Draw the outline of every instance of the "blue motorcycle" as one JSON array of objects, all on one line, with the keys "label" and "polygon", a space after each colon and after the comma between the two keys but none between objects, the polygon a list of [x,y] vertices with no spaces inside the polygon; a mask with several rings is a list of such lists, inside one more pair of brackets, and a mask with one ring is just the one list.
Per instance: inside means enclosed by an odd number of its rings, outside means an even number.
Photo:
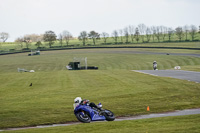
[{"label": "blue motorcycle", "polygon": [[75,107],[74,108],[74,113],[77,119],[81,122],[86,123],[90,123],[92,121],[105,121],[103,120],[111,121],[115,120],[115,118],[114,113],[109,110],[104,109],[100,108],[100,109],[88,106],[90,105],[88,104],[83,104],[85,105],[80,104]]}]

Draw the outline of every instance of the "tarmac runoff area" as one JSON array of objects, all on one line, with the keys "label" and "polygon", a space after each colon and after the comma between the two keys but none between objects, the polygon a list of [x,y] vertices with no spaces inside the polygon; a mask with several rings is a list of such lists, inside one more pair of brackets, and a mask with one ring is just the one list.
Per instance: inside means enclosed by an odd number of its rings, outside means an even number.
[{"label": "tarmac runoff area", "polygon": [[[196,114],[200,114],[200,108],[196,108],[198,109],[194,109],[178,110],[173,112],[159,113],[144,115],[135,116],[129,117],[119,117],[114,120],[117,121],[134,120],[142,119],[155,118],[162,117],[175,116],[192,115]],[[58,124],[48,125],[44,125],[32,127],[26,127],[14,128],[10,128],[2,130],[0,130],[0,132],[3,131],[10,131],[19,130],[28,129],[45,128],[52,127],[65,126],[76,125],[82,123],[80,122],[68,122],[70,123],[62,124]],[[96,121],[99,122],[101,121]],[[106,122],[105,120],[104,122]]]},{"label": "tarmac runoff area", "polygon": [[148,74],[153,76],[168,77],[180,79],[185,80],[192,81],[198,83],[200,83],[200,72],[189,71],[177,70],[131,70],[133,71],[141,73]]}]

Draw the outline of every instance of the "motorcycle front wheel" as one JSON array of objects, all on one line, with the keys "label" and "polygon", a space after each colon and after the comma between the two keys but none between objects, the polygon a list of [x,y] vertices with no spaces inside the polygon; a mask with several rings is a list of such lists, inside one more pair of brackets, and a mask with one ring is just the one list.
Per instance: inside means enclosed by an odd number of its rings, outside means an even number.
[{"label": "motorcycle front wheel", "polygon": [[104,115],[107,121],[114,121],[115,119],[114,113],[109,110],[105,110]]},{"label": "motorcycle front wheel", "polygon": [[89,115],[85,113],[84,114],[83,116],[81,112],[78,112],[76,115],[77,119],[81,122],[86,123],[90,123],[91,121],[91,119]]}]

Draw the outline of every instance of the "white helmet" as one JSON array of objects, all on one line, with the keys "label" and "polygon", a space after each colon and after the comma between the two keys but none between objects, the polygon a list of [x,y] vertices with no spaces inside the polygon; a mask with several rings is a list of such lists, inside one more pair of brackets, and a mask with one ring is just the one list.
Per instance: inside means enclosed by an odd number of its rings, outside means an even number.
[{"label": "white helmet", "polygon": [[77,97],[74,99],[74,103],[79,103],[80,104],[82,100],[82,98],[81,97]]}]

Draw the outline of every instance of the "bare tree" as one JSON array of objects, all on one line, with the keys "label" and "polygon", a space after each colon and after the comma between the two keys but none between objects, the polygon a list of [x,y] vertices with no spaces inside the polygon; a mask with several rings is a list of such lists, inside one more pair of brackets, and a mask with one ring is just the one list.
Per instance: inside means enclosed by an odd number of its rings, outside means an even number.
[{"label": "bare tree", "polygon": [[135,38],[138,44],[138,42],[140,37],[140,33],[138,27],[136,27],[134,37],[135,35]]},{"label": "bare tree", "polygon": [[156,26],[156,31],[155,35],[158,41],[159,43],[160,41],[161,31],[160,26]]},{"label": "bare tree", "polygon": [[168,28],[164,26],[160,26],[161,31],[161,35],[164,42],[165,40],[166,35],[167,37]]},{"label": "bare tree", "polygon": [[168,35],[169,43],[171,40],[171,38],[174,32],[172,28],[168,28]]},{"label": "bare tree", "polygon": [[152,35],[152,31],[151,28],[147,27],[146,30],[146,34],[147,42],[149,42]]},{"label": "bare tree", "polygon": [[15,40],[16,44],[17,42],[22,50],[23,47],[23,43],[24,41],[23,37],[19,37]]},{"label": "bare tree", "polygon": [[145,31],[146,33],[146,28],[145,24],[139,24],[138,27],[142,40],[144,43]]},{"label": "bare tree", "polygon": [[94,46],[96,42],[99,38],[100,40],[100,34],[94,31],[90,31],[90,33],[88,35],[89,38],[93,40],[93,41]]},{"label": "bare tree", "polygon": [[108,38],[109,38],[109,34],[105,32],[104,32],[100,35],[103,37],[104,43],[105,45]]},{"label": "bare tree", "polygon": [[123,30],[121,28],[119,31],[121,41],[123,44]]},{"label": "bare tree", "polygon": [[62,48],[63,40],[63,34],[60,33],[58,36],[59,38],[58,39],[61,45]]},{"label": "bare tree", "polygon": [[66,30],[62,32],[63,39],[66,41],[67,47],[69,43],[69,42],[73,37],[71,33],[68,31]]},{"label": "bare tree", "polygon": [[1,32],[0,35],[0,40],[1,38],[4,43],[9,37],[9,34],[5,32]]},{"label": "bare tree", "polygon": [[156,28],[157,27],[153,26],[151,28],[153,35],[152,33],[153,42],[154,42],[156,34]]},{"label": "bare tree", "polygon": [[199,25],[199,29],[198,33],[200,33],[200,27]]},{"label": "bare tree", "polygon": [[78,38],[81,42],[82,41],[84,47],[85,45],[85,44],[88,38],[88,35],[86,31],[83,31],[79,33],[81,34],[78,36]]},{"label": "bare tree", "polygon": [[188,38],[189,26],[187,25],[186,24],[183,28],[183,29],[185,33],[185,38],[187,39],[185,39],[187,42]]},{"label": "bare tree", "polygon": [[26,47],[28,50],[31,42],[31,41],[29,37],[24,36],[23,41],[24,43],[25,41]]},{"label": "bare tree", "polygon": [[184,33],[182,27],[177,27],[175,30],[175,32],[179,39],[180,42],[184,36]]},{"label": "bare tree", "polygon": [[200,34],[200,27],[199,25],[199,29],[198,33]]},{"label": "bare tree", "polygon": [[131,25],[128,26],[130,36],[131,38],[132,44],[134,40],[135,27]]},{"label": "bare tree", "polygon": [[42,41],[43,35],[31,34],[25,34],[27,35],[23,35],[25,36],[23,37],[30,38],[31,41],[34,42]]},{"label": "bare tree", "polygon": [[114,39],[115,43],[116,44],[117,44],[118,36],[118,31],[116,30],[114,30],[112,34],[112,38]]},{"label": "bare tree", "polygon": [[128,27],[125,27],[124,30],[124,35],[126,40],[125,43],[129,43],[128,39],[129,41],[129,34]]},{"label": "bare tree", "polygon": [[191,36],[192,40],[193,41],[194,41],[194,37],[195,37],[197,31],[197,27],[195,25],[191,25],[190,27],[190,31],[189,32]]}]

